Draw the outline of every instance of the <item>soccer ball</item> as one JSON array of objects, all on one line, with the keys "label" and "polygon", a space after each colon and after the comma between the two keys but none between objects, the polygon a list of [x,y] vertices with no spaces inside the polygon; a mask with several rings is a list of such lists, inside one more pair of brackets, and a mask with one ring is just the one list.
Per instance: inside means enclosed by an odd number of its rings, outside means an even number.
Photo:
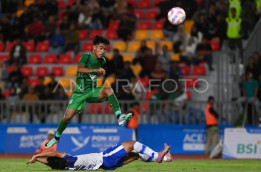
[{"label": "soccer ball", "polygon": [[186,17],[186,13],[185,12],[182,8],[178,7],[175,7],[171,9],[168,13],[168,19],[171,24],[176,25],[180,24],[184,21]]}]

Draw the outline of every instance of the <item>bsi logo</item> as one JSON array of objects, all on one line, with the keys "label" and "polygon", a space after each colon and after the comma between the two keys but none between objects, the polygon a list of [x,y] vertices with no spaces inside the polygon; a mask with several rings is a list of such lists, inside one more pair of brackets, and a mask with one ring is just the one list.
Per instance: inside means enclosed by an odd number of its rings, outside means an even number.
[{"label": "bsi logo", "polygon": [[261,148],[260,144],[261,142],[259,141],[255,144],[245,144],[241,143],[237,144],[237,154],[261,154]]},{"label": "bsi logo", "polygon": [[75,148],[71,150],[74,151],[74,152],[82,148],[87,145],[90,139],[90,137],[89,136],[85,138],[81,137],[80,136],[77,140],[74,136],[71,136],[71,139],[73,143],[78,147]]}]

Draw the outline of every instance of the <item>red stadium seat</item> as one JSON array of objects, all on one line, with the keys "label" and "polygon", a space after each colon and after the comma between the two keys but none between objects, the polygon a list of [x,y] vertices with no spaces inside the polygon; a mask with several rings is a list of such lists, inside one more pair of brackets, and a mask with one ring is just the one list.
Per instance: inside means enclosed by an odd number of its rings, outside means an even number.
[{"label": "red stadium seat", "polygon": [[62,20],[63,16],[67,11],[68,10],[59,10],[59,19]]},{"label": "red stadium seat", "polygon": [[8,54],[1,54],[0,57],[0,61],[5,61],[9,59],[10,57],[10,55]]},{"label": "red stadium seat", "polygon": [[80,60],[82,55],[81,54],[77,54],[74,58],[74,64],[78,64]]},{"label": "red stadium seat", "polygon": [[91,42],[87,42],[83,44],[82,51],[85,52],[92,51],[93,49],[93,43]]},{"label": "red stadium seat", "polygon": [[145,99],[144,97],[145,100],[150,100],[151,96],[155,93],[154,92],[152,89],[151,91],[147,91],[145,95]]},{"label": "red stadium seat", "polygon": [[13,67],[11,66],[7,66],[6,68],[9,73],[11,73],[13,71]]},{"label": "red stadium seat", "polygon": [[29,77],[33,75],[33,71],[32,67],[27,66],[23,66],[22,68],[21,66],[21,73],[24,75],[22,76]]},{"label": "red stadium seat", "polygon": [[187,90],[186,93],[188,101],[189,100],[191,100],[192,95],[191,91]]},{"label": "red stadium seat", "polygon": [[78,30],[79,39],[82,40],[86,40],[87,38],[87,30]]},{"label": "red stadium seat", "polygon": [[138,24],[138,29],[143,30],[147,30],[151,28],[151,22],[149,21],[140,21]]},{"label": "red stadium seat", "polygon": [[59,56],[59,60],[58,63],[61,64],[68,64],[72,63],[72,59],[71,55],[67,54],[62,54]]},{"label": "red stadium seat", "polygon": [[118,30],[119,24],[120,22],[116,20],[110,20],[108,28],[110,30]]},{"label": "red stadium seat", "polygon": [[136,6],[137,1],[135,0],[127,0],[127,2],[129,5],[130,3],[132,7],[135,8],[136,8],[137,4]]},{"label": "red stadium seat", "polygon": [[98,104],[94,103],[96,104],[91,104],[91,114],[101,114],[102,112],[102,104]]},{"label": "red stadium seat", "polygon": [[206,74],[206,70],[205,66],[201,65],[203,66],[193,66],[192,75],[201,76],[205,75]]},{"label": "red stadium seat", "polygon": [[159,4],[164,1],[166,0],[154,0],[154,5],[153,3],[154,8],[160,7],[159,6]]},{"label": "red stadium seat", "polygon": [[49,42],[38,42],[36,47],[36,51],[39,52],[47,52],[49,49]]},{"label": "red stadium seat", "polygon": [[96,35],[102,36],[103,35],[102,30],[92,30],[90,34],[90,39],[93,40],[94,39]]},{"label": "red stadium seat", "polygon": [[68,0],[67,5],[71,7],[72,5],[76,3],[76,0]]},{"label": "red stadium seat", "polygon": [[11,92],[9,90],[5,90],[4,92],[3,90],[3,94],[5,97],[6,99],[10,94]]},{"label": "red stadium seat", "polygon": [[162,21],[154,21],[153,26],[153,28],[151,29],[158,30],[162,30],[164,27],[164,22]]},{"label": "red stadium seat", "polygon": [[144,14],[143,10],[134,10],[133,13],[137,18],[138,19],[144,18]]},{"label": "red stadium seat", "polygon": [[114,40],[117,39],[117,31],[115,30],[107,30],[106,33],[106,38],[110,40]]},{"label": "red stadium seat", "polygon": [[29,59],[27,63],[30,64],[40,64],[41,62],[41,55],[33,55],[35,54],[31,55],[30,54]]},{"label": "red stadium seat", "polygon": [[10,52],[12,48],[15,44],[15,42],[9,42],[6,47],[6,51],[9,52]]},{"label": "red stadium seat", "polygon": [[5,45],[3,42],[0,42],[0,50],[1,52],[4,51]]},{"label": "red stadium seat", "polygon": [[28,53],[29,52],[33,52],[35,47],[34,48],[34,43],[32,42],[24,42],[23,44],[25,47]]},{"label": "red stadium seat", "polygon": [[138,80],[143,86],[145,89],[149,84],[149,78],[145,77],[146,78],[141,78]]},{"label": "red stadium seat", "polygon": [[46,67],[37,67],[36,72],[36,74],[34,75],[39,76],[46,76],[50,73],[48,73],[48,68]]},{"label": "red stadium seat", "polygon": [[56,76],[63,76],[64,75],[64,71],[63,67],[62,67],[56,66],[58,67],[53,67],[51,73],[52,73]]},{"label": "red stadium seat", "polygon": [[189,88],[194,88],[198,86],[198,83],[197,78],[186,78],[184,85],[184,87]]},{"label": "red stadium seat", "polygon": [[151,1],[149,0],[140,0],[139,3],[138,7],[140,8],[144,8],[142,9],[146,8],[150,8],[151,4]]},{"label": "red stadium seat", "polygon": [[106,103],[105,108],[105,114],[113,114],[114,112],[110,106],[110,104],[108,103]]},{"label": "red stadium seat", "polygon": [[28,80],[28,84],[33,87],[34,87],[39,84],[39,82],[37,78],[29,78]]},{"label": "red stadium seat", "polygon": [[45,55],[43,63],[46,64],[53,64],[57,63],[57,58],[55,54],[49,54]]},{"label": "red stadium seat", "polygon": [[185,65],[186,66],[179,66],[180,70],[181,68],[182,74],[183,75],[189,75],[190,71],[190,70],[189,66]]},{"label": "red stadium seat", "polygon": [[158,15],[158,11],[156,10],[148,10],[146,13],[146,14],[145,18],[148,19],[156,19],[154,18]]},{"label": "red stadium seat", "polygon": [[212,51],[216,51],[220,50],[220,41],[218,40],[211,40],[213,41],[209,41],[210,46],[211,44]]},{"label": "red stadium seat", "polygon": [[65,4],[64,0],[59,0],[57,1],[58,5],[58,9],[64,9],[65,5]]}]

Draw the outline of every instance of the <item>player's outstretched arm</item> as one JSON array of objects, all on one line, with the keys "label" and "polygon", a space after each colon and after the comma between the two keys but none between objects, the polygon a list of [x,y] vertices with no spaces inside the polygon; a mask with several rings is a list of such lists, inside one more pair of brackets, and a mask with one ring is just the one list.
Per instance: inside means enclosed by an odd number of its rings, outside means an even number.
[{"label": "player's outstretched arm", "polygon": [[49,152],[45,152],[34,155],[27,163],[28,164],[34,164],[36,162],[37,158],[46,157],[55,157],[62,158],[67,154],[65,153],[64,153],[56,151],[51,151]]}]

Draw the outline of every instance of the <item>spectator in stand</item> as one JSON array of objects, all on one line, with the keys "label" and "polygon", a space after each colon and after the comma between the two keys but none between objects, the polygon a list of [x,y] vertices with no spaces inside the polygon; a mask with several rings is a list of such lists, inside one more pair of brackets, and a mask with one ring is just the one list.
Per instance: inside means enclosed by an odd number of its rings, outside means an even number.
[{"label": "spectator in stand", "polygon": [[9,18],[5,15],[4,15],[1,20],[0,23],[0,39],[1,37],[4,43],[6,43],[9,39],[10,41],[10,33],[11,27]]},{"label": "spectator in stand", "polygon": [[215,36],[216,36],[217,28],[219,26],[216,26],[216,17],[218,13],[216,9],[216,8],[215,4],[211,3],[209,7],[207,18],[209,19],[207,19],[208,23],[208,38],[211,39]]},{"label": "spectator in stand", "polygon": [[6,100],[9,104],[10,111],[11,113],[15,111],[16,109],[16,104],[19,100],[19,96],[17,95],[16,90],[15,88],[11,88],[10,90],[10,94],[6,99]]},{"label": "spectator in stand", "polygon": [[28,77],[23,77],[21,85],[19,89],[19,91],[17,91],[19,95],[20,99],[22,99],[24,95],[28,93],[29,84],[28,83]]},{"label": "spectator in stand", "polygon": [[217,28],[216,32],[216,36],[220,39],[220,47],[222,47],[223,43],[223,41],[226,37],[227,24],[225,20],[223,19],[221,14],[219,14],[216,16],[216,20],[215,27]]},{"label": "spectator in stand", "polygon": [[108,14],[113,13],[114,6],[115,4],[115,0],[100,0],[100,3],[102,11]]},{"label": "spectator in stand", "polygon": [[158,56],[157,58],[157,56],[152,54],[152,49],[148,49],[146,52],[144,59],[144,64],[142,74],[144,77],[145,75],[150,76],[151,71],[153,70],[157,61]]},{"label": "spectator in stand", "polygon": [[79,51],[79,37],[78,32],[75,27],[75,24],[71,24],[70,27],[69,32],[68,30],[65,34],[65,47],[64,52],[67,52],[69,50],[74,50],[74,52],[76,55]]},{"label": "spectator in stand", "polygon": [[47,20],[44,27],[44,31],[43,35],[44,33],[44,38],[48,40],[50,39],[53,34],[54,36],[54,34],[56,30],[55,16],[49,16],[48,21]]},{"label": "spectator in stand", "polygon": [[8,62],[9,65],[15,64],[14,63],[18,65],[18,68],[22,68],[20,67],[25,64],[27,60],[26,54],[27,52],[25,47],[20,39],[17,39],[14,46],[12,48],[10,52],[10,58]]},{"label": "spectator in stand", "polygon": [[113,57],[111,61],[110,62],[109,61],[110,65],[108,65],[109,72],[108,74],[114,73],[115,74],[119,76],[122,74],[124,67],[123,58],[118,49],[113,49]]},{"label": "spectator in stand", "polygon": [[183,61],[188,65],[190,65],[195,57],[196,57],[196,52],[197,42],[195,37],[191,36],[188,39],[187,43],[186,43],[184,51],[181,56],[182,60]]},{"label": "spectator in stand", "polygon": [[95,10],[99,10],[100,9],[100,5],[97,0],[89,0],[87,3],[87,5],[91,13],[92,14],[93,14]]},{"label": "spectator in stand", "polygon": [[174,34],[177,30],[177,26],[174,25],[169,22],[168,19],[165,19],[164,23],[163,34],[164,32],[164,37],[166,37],[170,39],[171,41],[173,38]]},{"label": "spectator in stand", "polygon": [[9,91],[11,88],[15,88],[15,89],[19,88],[21,81],[23,77],[20,70],[18,68],[16,64],[14,65],[13,66],[13,71],[9,74],[8,87],[7,87]]},{"label": "spectator in stand", "polygon": [[198,44],[197,49],[196,47],[197,58],[194,59],[194,64],[197,65],[201,62],[203,61],[207,61],[208,65],[210,71],[213,71],[214,70],[212,66],[212,49],[209,43],[208,44],[208,40],[205,36],[202,40],[202,43]]},{"label": "spectator in stand", "polygon": [[53,93],[53,92],[57,85],[58,84],[55,79],[55,75],[53,73],[51,74],[50,75],[50,79],[51,79],[47,86],[49,87],[51,93]]},{"label": "spectator in stand", "polygon": [[62,86],[58,86],[58,87],[55,94],[54,95],[54,99],[57,100],[68,100],[68,97],[65,93],[65,91]]},{"label": "spectator in stand", "polygon": [[128,15],[130,14],[125,13],[121,15],[121,17],[119,27],[117,33],[118,33],[118,37],[124,39],[122,40],[126,41],[130,39],[131,39],[131,35],[133,30],[134,30],[136,19],[135,17]]},{"label": "spectator in stand", "polygon": [[27,27],[28,25],[32,23],[33,19],[33,14],[29,11],[28,7],[24,7],[23,13],[20,17],[20,22],[22,26],[23,29]]},{"label": "spectator in stand", "polygon": [[0,88],[2,88],[4,90],[6,88],[6,84],[8,81],[9,77],[9,73],[6,69],[5,62],[4,64],[1,60],[0,62],[0,77],[1,75],[0,80]]},{"label": "spectator in stand", "polygon": [[82,7],[80,3],[78,2],[80,1],[75,1],[77,2],[70,7],[71,6],[67,6],[67,8],[69,8],[67,11],[69,19],[70,22],[77,23],[78,21],[79,15]]},{"label": "spectator in stand", "polygon": [[199,16],[199,21],[195,23],[195,25],[197,29],[197,31],[200,31],[204,36],[208,37],[208,23],[206,18],[206,14],[204,13],[200,13]]},{"label": "spectator in stand", "polygon": [[144,90],[142,87],[144,86],[139,82],[137,80],[135,76],[134,75],[131,79],[129,86],[131,87],[132,93],[135,98],[136,102],[137,101],[141,100],[142,96],[142,89]]},{"label": "spectator in stand", "polygon": [[57,16],[58,12],[58,2],[57,4],[56,0],[45,0],[41,5],[41,9],[43,13],[44,21],[46,21],[49,17],[50,16]]},{"label": "spectator in stand", "polygon": [[124,67],[122,71],[120,79],[126,79],[130,81],[133,76],[134,78],[134,74],[131,68],[131,63],[129,62],[124,62],[124,66],[123,64]]},{"label": "spectator in stand", "polygon": [[140,55],[144,57],[146,53],[149,48],[147,47],[146,40],[142,40],[141,42],[140,49],[139,47],[138,51],[140,54]]},{"label": "spectator in stand", "polygon": [[64,15],[63,13],[62,22],[60,25],[60,30],[62,34],[64,34],[69,31],[70,25],[69,21],[68,14],[65,13]]},{"label": "spectator in stand", "polygon": [[56,28],[55,34],[51,36],[50,43],[49,53],[51,54],[55,54],[58,55],[62,54],[64,45],[65,43],[65,39],[63,33],[62,35],[59,28]]},{"label": "spectator in stand", "polygon": [[16,1],[6,0],[1,0],[0,5],[2,7],[1,9],[2,13],[12,13],[16,12],[18,4]]},{"label": "spectator in stand", "polygon": [[184,30],[184,25],[179,25],[178,30],[178,32],[174,35],[173,40],[173,49],[175,53],[180,53],[184,51],[187,40],[187,36]]},{"label": "spectator in stand", "polygon": [[159,13],[156,17],[156,20],[158,20],[162,18],[162,17],[166,17],[170,9],[175,6],[175,2],[171,0],[164,0],[166,1],[162,1],[158,4],[159,8]]},{"label": "spectator in stand", "polygon": [[95,8],[94,7],[93,12],[91,18],[90,24],[89,25],[89,29],[94,30],[98,30],[103,28],[103,20],[104,18],[100,10],[101,9]]},{"label": "spectator in stand", "polygon": [[162,80],[164,77],[166,73],[166,72],[162,67],[161,63],[158,61],[158,63],[157,61],[153,70],[152,70],[150,75],[152,79]]},{"label": "spectator in stand", "polygon": [[162,67],[165,71],[169,71],[168,70],[170,66],[170,61],[171,59],[169,51],[168,53],[168,48],[165,44],[163,47],[162,45],[162,50],[158,57],[158,61],[161,63]]},{"label": "spectator in stand", "polygon": [[5,96],[3,94],[2,88],[0,86],[0,101],[3,100],[5,100]]},{"label": "spectator in stand", "polygon": [[[123,90],[123,92],[120,92],[118,98],[119,100],[134,101],[135,99],[135,98],[132,93],[131,87],[128,85],[129,86],[125,86]],[[122,108],[123,106],[123,111],[126,112],[127,112],[128,108],[129,103],[128,105],[128,103],[125,104],[121,103]]]},{"label": "spectator in stand", "polygon": [[171,61],[171,66],[168,71],[167,73],[168,73],[170,79],[174,79],[174,80],[178,81],[180,75],[181,77],[182,73],[182,70],[179,68],[178,63],[179,65],[178,61]]},{"label": "spectator in stand", "polygon": [[246,74],[242,74],[240,78],[239,86],[240,92],[240,97],[243,97],[244,96],[244,92],[243,85],[246,80]]},{"label": "spectator in stand", "polygon": [[42,100],[53,100],[54,97],[52,93],[51,92],[50,88],[48,86],[44,88],[44,92],[39,95],[39,99]]},{"label": "spectator in stand", "polygon": [[133,60],[133,65],[137,65],[138,64],[142,66],[144,65],[144,55],[139,51],[137,51]]},{"label": "spectator in stand", "polygon": [[47,139],[42,143],[41,148],[36,150],[36,154],[44,152],[55,151],[56,151],[57,147],[57,145],[52,146],[52,147],[47,149],[45,148],[45,144],[49,141],[54,137],[54,132],[52,131],[48,131]]},{"label": "spectator in stand", "polygon": [[19,18],[15,18],[14,23],[12,26],[11,31],[11,41],[16,39],[17,38],[23,40],[25,40],[25,34],[23,26],[20,21]]},{"label": "spectator in stand", "polygon": [[257,64],[259,63],[255,64],[254,59],[255,58],[251,56],[250,58],[249,56],[248,63],[248,64],[245,69],[245,73],[251,72],[253,74],[253,78],[257,80],[258,79],[259,71],[259,67],[261,67]]},{"label": "spectator in stand", "polygon": [[114,9],[118,16],[120,16],[124,14],[125,12],[126,14],[128,4],[127,3],[125,0],[115,0],[115,4]]},{"label": "spectator in stand", "polygon": [[44,82],[44,78],[45,77],[41,76],[39,77],[38,78],[38,82],[39,84],[34,87],[34,90],[35,92],[38,96],[44,93],[45,87]]},{"label": "spectator in stand", "polygon": [[202,41],[203,36],[202,32],[198,31],[196,26],[194,25],[192,28],[190,36],[193,36],[196,40],[197,43]]},{"label": "spectator in stand", "polygon": [[44,26],[40,20],[39,21],[39,16],[35,16],[34,19],[33,23],[29,24],[28,29],[28,34],[27,32],[28,38],[33,38],[35,42],[36,45],[38,43],[36,42],[42,41],[43,36]]},{"label": "spectator in stand", "polygon": [[88,28],[90,24],[92,19],[91,12],[88,6],[86,6],[88,5],[84,6],[81,12],[78,17],[78,25],[80,29],[86,29]]},{"label": "spectator in stand", "polygon": [[[247,79],[243,84],[243,93],[244,97],[240,97],[238,103],[239,109],[241,114],[242,111],[243,113],[243,109],[244,109],[242,105],[244,103],[251,103],[255,105],[255,108],[256,112],[259,112],[259,102],[257,98],[259,84],[257,80],[253,79],[253,74],[250,72],[248,72],[247,75]],[[245,105],[246,107],[246,104]]]},{"label": "spectator in stand", "polygon": [[254,66],[254,72],[256,73],[253,73],[253,78],[257,80],[259,75],[261,74],[261,69],[260,68],[261,64],[261,60],[260,56],[258,52],[254,52],[253,54]]}]

